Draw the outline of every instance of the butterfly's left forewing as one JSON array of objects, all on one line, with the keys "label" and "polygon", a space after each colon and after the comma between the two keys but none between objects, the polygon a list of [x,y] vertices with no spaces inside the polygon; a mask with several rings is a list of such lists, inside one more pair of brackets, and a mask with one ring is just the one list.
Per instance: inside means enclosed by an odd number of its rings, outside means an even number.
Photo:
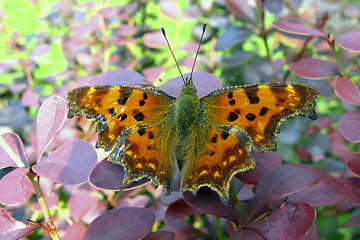
[{"label": "butterfly's left forewing", "polygon": [[175,126],[169,117],[172,111],[175,98],[169,96],[158,89],[137,87],[123,86],[98,85],[81,87],[73,90],[68,93],[69,111],[68,115],[70,118],[76,115],[82,115],[93,120],[96,124],[99,135],[96,146],[103,148],[107,151],[114,149],[109,156],[110,161],[120,164],[125,168],[126,174],[124,181],[125,186],[144,177],[149,177],[153,182],[154,186],[162,184],[171,192],[173,180],[176,172],[175,162],[170,153],[172,151],[171,144],[173,135],[167,133],[165,129],[171,129]]},{"label": "butterfly's left forewing", "polygon": [[296,115],[300,115],[314,119],[318,118],[315,111],[315,103],[318,93],[316,89],[300,83],[272,83],[270,84],[263,84],[233,87],[220,89],[201,99],[208,120],[211,124],[221,126],[232,126],[245,132],[250,138],[254,149],[260,152],[269,150],[276,151],[275,134],[279,131],[279,127],[282,121]]}]

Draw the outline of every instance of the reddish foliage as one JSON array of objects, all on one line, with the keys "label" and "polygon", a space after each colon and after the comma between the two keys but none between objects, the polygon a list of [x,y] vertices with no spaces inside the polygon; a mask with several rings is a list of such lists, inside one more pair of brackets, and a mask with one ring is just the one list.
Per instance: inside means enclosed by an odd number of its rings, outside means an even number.
[{"label": "reddish foliage", "polygon": [[[322,0],[313,5],[314,11],[302,12],[300,7],[301,1],[256,1],[256,6],[250,6],[247,0],[195,1],[185,7],[172,0],[160,0],[157,13],[150,12],[146,2],[134,1],[122,5],[112,6],[103,1],[100,8],[94,3],[75,4],[64,1],[54,5],[39,21],[46,22],[49,29],[26,36],[8,27],[4,21],[3,32],[9,58],[0,62],[0,69],[6,78],[1,90],[3,105],[0,111],[0,123],[9,132],[1,135],[14,154],[9,153],[6,145],[0,145],[0,201],[5,207],[0,209],[0,239],[18,239],[41,227],[48,232],[52,224],[39,220],[39,225],[22,222],[33,216],[32,209],[39,210],[41,205],[34,204],[34,188],[26,176],[32,174],[42,180],[40,184],[49,207],[68,207],[70,215],[66,221],[58,211],[53,217],[60,236],[65,239],[179,239],[218,238],[219,234],[230,239],[318,239],[317,232],[321,234],[321,224],[314,223],[316,216],[314,206],[328,206],[343,203],[327,212],[318,207],[317,216],[332,217],[345,211],[356,214],[356,206],[360,206],[360,165],[358,157],[351,151],[358,152],[358,146],[347,142],[360,142],[360,111],[356,110],[360,103],[360,93],[357,80],[360,69],[356,64],[358,57],[360,32],[350,28],[345,23],[355,21],[359,8],[355,5],[333,1],[338,10],[326,10]],[[207,18],[208,26],[193,77],[198,96],[202,97],[221,87],[220,77],[225,86],[291,80],[305,83],[318,89],[321,95],[319,102],[320,119],[313,123],[300,118],[284,123],[278,138],[279,152],[252,153],[257,163],[256,169],[237,174],[233,180],[229,203],[224,205],[216,193],[205,187],[195,196],[186,191],[183,199],[178,199],[179,180],[175,183],[173,195],[165,197],[163,188],[154,189],[145,178],[120,191],[125,174],[122,166],[107,161],[108,152],[95,151],[93,147],[97,138],[92,124],[84,119],[67,120],[66,92],[76,87],[86,85],[143,85],[164,83],[158,88],[177,98],[184,83],[172,61],[163,36],[159,29],[158,15],[165,20],[165,29],[176,34],[167,37],[178,45],[173,47],[182,71],[191,68],[203,24],[197,20]],[[65,69],[53,71],[48,62],[55,46],[60,41]],[[360,221],[357,216],[340,227],[359,227]],[[268,25],[267,11],[283,17]],[[8,15],[7,8],[0,11],[1,20]],[[185,32],[192,32],[194,38],[182,38]],[[40,9],[40,1],[30,1]],[[198,22],[192,29],[188,29],[192,22]],[[299,162],[307,164],[284,164],[287,162]],[[20,217],[22,221],[15,220],[11,215]],[[333,37],[329,30],[339,34]],[[359,233],[352,233],[355,239]],[[307,81],[301,78],[316,79]]]}]

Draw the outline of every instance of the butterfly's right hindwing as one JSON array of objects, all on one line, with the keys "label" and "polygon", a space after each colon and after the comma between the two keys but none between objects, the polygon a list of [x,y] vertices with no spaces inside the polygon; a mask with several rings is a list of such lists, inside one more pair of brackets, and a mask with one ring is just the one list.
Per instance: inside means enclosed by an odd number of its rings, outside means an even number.
[{"label": "butterfly's right hindwing", "polygon": [[69,109],[68,115],[70,118],[76,115],[82,115],[93,120],[96,124],[99,135],[96,147],[101,147],[108,151],[115,148],[109,156],[109,160],[115,163],[120,164],[124,167],[126,174],[123,183],[125,187],[134,181],[141,180],[144,176],[151,179],[155,187],[161,184],[171,193],[174,179],[176,172],[175,160],[173,158],[173,143],[174,133],[170,131],[174,125],[170,118],[167,115],[173,111],[175,98],[171,97],[159,90],[151,88],[111,86],[103,85],[81,87],[73,90],[68,93]]}]

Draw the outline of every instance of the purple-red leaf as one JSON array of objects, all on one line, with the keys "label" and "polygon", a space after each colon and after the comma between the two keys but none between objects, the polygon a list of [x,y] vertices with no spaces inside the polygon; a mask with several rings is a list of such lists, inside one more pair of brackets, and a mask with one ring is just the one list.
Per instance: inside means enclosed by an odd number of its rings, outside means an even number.
[{"label": "purple-red leaf", "polygon": [[28,88],[22,95],[21,98],[21,102],[23,106],[28,107],[38,107],[39,103],[39,97],[32,88]]},{"label": "purple-red leaf", "polygon": [[56,182],[60,183],[64,185],[70,185],[79,184],[87,181],[90,173],[97,163],[97,156],[95,151],[93,147],[87,142],[83,140],[73,140],[75,141],[70,141],[64,144],[59,147],[44,160],[39,164],[33,166],[33,170],[40,176],[52,179]]},{"label": "purple-red leaf", "polygon": [[77,222],[76,224],[68,226],[66,229],[66,232],[64,236],[62,236],[62,239],[71,240],[76,240],[83,239],[83,238],[85,231],[86,227],[85,227],[84,223],[81,222]]},{"label": "purple-red leaf", "polygon": [[91,214],[93,217],[89,220],[91,221],[84,221],[87,222],[91,222],[95,217],[99,216],[104,209],[98,207],[98,204],[99,200],[96,196],[92,196],[90,191],[82,190],[79,190],[72,194],[67,203],[69,210],[70,210],[72,219],[76,222],[82,220],[87,220],[83,218],[85,217],[92,217],[90,216],[85,216]]},{"label": "purple-red leaf", "polygon": [[314,222],[316,217],[316,213],[315,209],[312,205],[304,203],[294,203],[285,206],[273,212],[266,217],[250,225],[245,229],[237,232],[230,237],[229,239],[233,240],[238,239],[246,240],[261,239],[301,239],[309,231],[312,226]]},{"label": "purple-red leaf", "polygon": [[338,178],[330,176],[326,176],[323,180],[313,186],[301,191],[288,196],[288,202],[302,202],[311,204],[314,206],[325,206],[339,204],[345,201],[351,197],[352,190],[349,184],[342,180]]},{"label": "purple-red leaf", "polygon": [[360,177],[360,159],[353,159],[349,160],[346,164],[347,168],[354,174],[359,177]]},{"label": "purple-red leaf", "polygon": [[326,38],[324,34],[322,32],[315,28],[301,24],[295,23],[278,22],[274,22],[272,26],[282,31],[294,34],[305,36],[318,37],[326,39],[324,38]]},{"label": "purple-red leaf", "polygon": [[59,96],[49,96],[43,103],[38,111],[36,131],[37,137],[38,163],[39,162],[43,153],[46,149],[57,133],[61,128],[66,118],[67,110],[67,105],[66,100]]},{"label": "purple-red leaf", "polygon": [[27,234],[32,231],[39,228],[41,226],[30,223],[26,223],[19,221],[15,220],[4,208],[0,208],[0,233],[1,239],[7,240],[18,239],[19,239]]},{"label": "purple-red leaf", "polygon": [[191,240],[204,239],[208,237],[208,236],[198,229],[188,224],[183,223],[179,223],[179,224],[171,226],[170,225],[166,225],[166,226],[160,229],[163,231],[171,231],[175,232],[176,236],[176,239]]},{"label": "purple-red leaf", "polygon": [[239,16],[240,17],[248,19],[252,21],[255,21],[255,15],[253,10],[249,5],[247,2],[247,0],[225,0],[225,3],[227,7],[230,11],[231,12]]},{"label": "purple-red leaf", "polygon": [[275,152],[266,152],[262,154],[254,152],[252,154],[253,157],[256,162],[256,167],[255,169],[247,170],[249,171],[239,173],[235,175],[238,179],[246,183],[255,185],[259,182],[263,175],[271,169],[273,168],[281,165],[281,158],[279,153]]},{"label": "purple-red leaf", "polygon": [[79,26],[76,26],[71,28],[71,32],[75,33],[77,35],[81,35],[90,34],[99,30],[100,26],[99,25],[99,16],[97,15],[93,15],[89,21],[88,23],[83,24]]},{"label": "purple-red leaf", "polygon": [[152,199],[151,200],[148,196],[142,195],[135,195],[137,196],[130,198],[131,197],[127,197],[119,198],[115,206],[116,208],[127,207],[141,207],[145,208],[149,203]]},{"label": "purple-red leaf", "polygon": [[165,15],[175,20],[177,20],[179,16],[179,10],[178,6],[175,1],[171,0],[161,0],[159,3],[160,12],[161,12]]},{"label": "purple-red leaf", "polygon": [[203,213],[203,212],[191,207],[183,200],[177,200],[177,201],[173,203],[168,207],[166,212],[165,215],[165,219],[164,219],[166,224],[173,225],[180,223],[184,218],[190,215],[199,215]]},{"label": "purple-red leaf", "polygon": [[267,9],[271,12],[275,14],[278,14],[282,12],[284,5],[284,0],[273,0],[271,1],[264,1],[264,5],[266,9]]},{"label": "purple-red leaf", "polygon": [[30,57],[31,60],[35,60],[36,58],[45,54],[50,50],[50,46],[46,44],[42,44],[37,46],[36,46],[33,51]]},{"label": "purple-red leaf", "polygon": [[[25,166],[29,166],[27,157],[25,154],[25,149],[23,144],[20,138],[16,134],[12,133],[6,133],[2,135],[1,136],[9,146],[11,149],[17,156],[22,162]],[[5,150],[1,144],[0,147],[0,170],[1,168],[10,167],[19,167]]]},{"label": "purple-red leaf", "polygon": [[356,111],[351,111],[346,113],[340,117],[339,121],[338,128],[342,134],[348,141],[355,142],[360,142],[360,111],[354,110]]},{"label": "purple-red leaf", "polygon": [[360,106],[360,91],[357,85],[348,78],[343,77],[339,77],[341,78],[336,79],[334,86],[335,92],[339,97],[341,99],[344,101],[354,105]]},{"label": "purple-red leaf", "polygon": [[301,164],[287,164],[272,169],[267,172],[261,179],[257,186],[256,190],[252,204],[252,210],[248,218],[250,220],[259,215],[263,209],[271,203],[277,200],[299,191],[303,190],[315,184],[324,179],[325,173],[320,169],[309,165]]},{"label": "purple-red leaf", "polygon": [[147,235],[143,240],[175,240],[176,234],[174,232],[168,231],[160,231],[156,232],[152,232]]},{"label": "purple-red leaf", "polygon": [[[192,57],[188,57],[180,59],[179,60],[178,62],[180,66],[184,66],[188,68],[189,69],[191,69],[194,63],[194,58]],[[196,71],[198,63],[195,62],[194,71]]]},{"label": "purple-red leaf", "polygon": [[206,187],[207,188],[200,188],[198,191],[196,196],[189,192],[185,192],[184,195],[185,201],[192,207],[209,214],[223,217],[228,219],[232,221],[238,225],[238,220],[236,214],[233,200],[231,196],[228,204],[224,205],[220,199],[218,194]]},{"label": "purple-red leaf", "polygon": [[117,208],[109,211],[101,215],[91,222],[86,230],[84,240],[101,239],[117,239],[121,236],[122,239],[142,239],[150,230],[155,220],[155,216],[153,212],[147,209],[143,208]]},{"label": "purple-red leaf", "polygon": [[318,240],[319,238],[317,234],[317,228],[315,224],[313,224],[310,229],[302,240]]},{"label": "purple-red leaf", "polygon": [[136,28],[132,26],[126,25],[121,25],[117,27],[114,27],[113,29],[117,34],[124,35],[130,35],[136,33]]},{"label": "purple-red leaf", "polygon": [[115,164],[107,160],[107,158],[97,164],[93,170],[91,172],[89,178],[90,183],[96,187],[104,189],[113,190],[117,190],[121,189],[122,183],[124,176],[125,172],[122,166],[117,164]]},{"label": "purple-red leaf", "polygon": [[145,84],[144,79],[146,78],[137,72],[130,70],[124,69],[120,69],[118,70],[111,71],[104,73],[100,74],[94,77],[89,81],[89,85],[124,85],[122,86],[129,85],[138,85]]},{"label": "purple-red leaf", "polygon": [[341,47],[347,50],[356,52],[360,52],[360,41],[359,43],[360,36],[360,32],[352,32],[348,33],[338,36],[335,40]]},{"label": "purple-red leaf", "polygon": [[349,177],[344,180],[347,182],[351,185],[353,192],[352,197],[351,195],[350,202],[358,206],[360,206],[360,179],[356,177]]},{"label": "purple-red leaf", "polygon": [[114,7],[106,7],[98,10],[98,14],[105,18],[109,18],[114,15],[115,11],[116,11]]},{"label": "purple-red leaf", "polygon": [[[194,72],[192,77],[194,84],[197,89],[197,96],[202,97],[221,87],[221,81],[219,78],[212,74],[204,72]],[[181,89],[184,84],[183,79],[182,81],[181,75],[177,77],[170,80],[164,84],[158,87],[158,89],[160,89],[172,96],[177,97],[180,95]],[[184,80],[185,78],[190,76],[189,72],[188,74],[184,74]]]},{"label": "purple-red leaf", "polygon": [[360,227],[360,216],[356,217],[354,217],[354,218],[346,222],[340,226],[341,228],[348,227]]},{"label": "purple-red leaf", "polygon": [[166,41],[161,31],[155,31],[157,32],[148,33],[144,34],[143,39],[144,45],[151,48],[158,48],[166,46]]},{"label": "purple-red leaf", "polygon": [[7,206],[15,205],[21,202],[27,196],[28,192],[24,187],[23,184],[23,179],[27,176],[25,175],[29,172],[29,168],[17,168],[3,177],[0,181],[0,203],[4,205],[9,205]]},{"label": "purple-red leaf", "polygon": [[157,80],[158,80],[162,73],[163,73],[164,69],[163,67],[151,67],[147,68],[144,68],[142,72],[145,77],[151,82],[153,83]]},{"label": "purple-red leaf", "polygon": [[337,75],[340,75],[338,66],[328,61],[320,59],[306,58],[308,59],[303,59],[291,64],[289,70],[293,73],[301,77],[307,78],[310,79],[321,79]]},{"label": "purple-red leaf", "polygon": [[231,47],[237,44],[242,42],[251,32],[250,30],[244,27],[230,26],[218,37],[215,47],[215,51],[218,51],[226,49]]},{"label": "purple-red leaf", "polygon": [[[90,174],[89,180],[92,185],[99,188],[111,190],[117,190],[121,189],[125,173],[123,168],[121,165],[113,163],[105,159],[98,163],[95,167]],[[145,178],[128,186],[127,189],[129,189],[141,186],[145,184],[150,181]]]},{"label": "purple-red leaf", "polygon": [[18,64],[19,64],[19,60],[7,60],[9,61],[4,61],[0,62],[0,71],[5,71],[13,67]]},{"label": "purple-red leaf", "polygon": [[196,52],[199,45],[199,43],[193,42],[188,42],[179,47],[179,49],[183,50],[187,52],[192,53]]}]

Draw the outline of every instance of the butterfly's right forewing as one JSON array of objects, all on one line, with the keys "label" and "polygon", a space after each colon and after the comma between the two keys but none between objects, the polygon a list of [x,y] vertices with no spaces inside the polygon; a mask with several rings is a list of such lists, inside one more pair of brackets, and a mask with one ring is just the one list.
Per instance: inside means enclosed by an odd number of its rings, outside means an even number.
[{"label": "butterfly's right forewing", "polygon": [[171,97],[159,90],[152,88],[130,87],[103,85],[81,87],[73,90],[68,93],[69,109],[68,115],[70,118],[76,115],[82,115],[93,120],[96,124],[99,135],[96,147],[101,147],[108,151],[115,148],[109,156],[109,160],[115,163],[120,164],[124,167],[126,174],[124,181],[124,187],[137,180],[147,177],[151,179],[154,186],[161,184],[170,192],[172,188],[173,179],[176,173],[176,166],[172,151],[174,134],[168,131],[174,128],[174,124],[170,116],[173,110],[175,98]]}]

